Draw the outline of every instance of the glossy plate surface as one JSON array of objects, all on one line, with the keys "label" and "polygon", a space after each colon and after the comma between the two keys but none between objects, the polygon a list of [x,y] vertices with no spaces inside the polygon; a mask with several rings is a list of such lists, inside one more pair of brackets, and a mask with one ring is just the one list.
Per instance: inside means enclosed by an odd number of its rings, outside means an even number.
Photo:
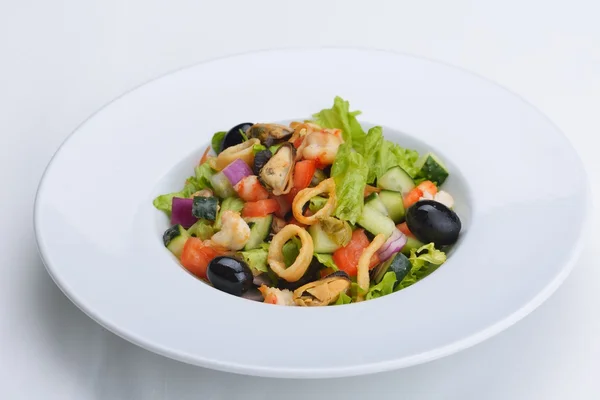
[{"label": "glossy plate surface", "polygon": [[[572,146],[550,121],[524,101],[499,86],[462,70],[419,58],[376,51],[320,49],[262,52],[226,58],[188,68],[148,83],[114,101],[84,122],[59,150],[48,167],[40,185],[35,206],[35,226],[38,245],[48,271],[67,296],[93,319],[117,334],[145,348],[185,362],[231,372],[274,377],[329,377],[365,374],[422,363],[471,346],[510,326],[545,300],[566,277],[580,249],[589,200],[585,171]],[[214,133],[244,121],[266,122],[305,118],[330,105],[335,94],[350,100],[352,108],[364,111],[359,120],[385,126],[384,135],[406,146],[438,153],[452,172],[445,188],[454,195],[464,228],[463,235],[445,265],[425,280],[393,295],[349,306],[317,308],[277,307],[245,300],[217,291],[188,275],[162,245],[161,237],[168,220],[150,204],[157,194],[179,190]]]}]

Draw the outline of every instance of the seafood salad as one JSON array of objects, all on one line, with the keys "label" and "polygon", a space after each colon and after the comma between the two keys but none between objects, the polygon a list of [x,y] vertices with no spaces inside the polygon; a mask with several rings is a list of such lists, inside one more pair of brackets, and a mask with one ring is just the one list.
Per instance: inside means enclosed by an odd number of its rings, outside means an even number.
[{"label": "seafood salad", "polygon": [[403,289],[424,278],[445,262],[447,249],[457,241],[461,230],[461,220],[454,210],[453,196],[441,188],[450,173],[441,160],[433,153],[420,154],[384,138],[382,127],[376,126],[365,131],[357,120],[358,111],[351,111],[347,101],[336,97],[332,108],[324,109],[313,115],[311,120],[287,124],[243,122],[226,131],[217,132],[181,191],[158,196],[152,204],[169,216],[171,225],[163,234],[164,245],[190,273],[219,290],[241,297],[270,304],[305,307],[338,305],[374,299]]}]

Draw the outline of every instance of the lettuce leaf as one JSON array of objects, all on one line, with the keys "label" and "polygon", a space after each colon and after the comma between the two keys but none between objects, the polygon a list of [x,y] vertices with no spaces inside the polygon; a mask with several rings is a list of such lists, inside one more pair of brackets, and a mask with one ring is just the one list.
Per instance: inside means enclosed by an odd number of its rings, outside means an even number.
[{"label": "lettuce leaf", "polygon": [[189,233],[202,240],[207,240],[211,238],[214,233],[214,229],[210,221],[200,219],[193,224],[188,230]]},{"label": "lettuce leaf", "polygon": [[331,170],[331,177],[333,177],[336,185],[336,190],[337,206],[334,214],[340,219],[348,221],[354,224],[361,214],[363,206],[364,189],[366,185],[369,168],[362,155],[352,149],[349,143],[343,143],[339,148]]},{"label": "lettuce leaf", "polygon": [[328,254],[314,253],[314,255],[318,262],[325,266],[326,267],[331,268],[335,271],[339,270],[338,266],[336,265],[331,254]]},{"label": "lettuce leaf", "polygon": [[318,196],[313,196],[309,201],[309,208],[311,212],[315,213],[324,207],[328,200],[326,198]]},{"label": "lettuce leaf", "polygon": [[429,243],[417,249],[411,249],[409,260],[411,264],[411,270],[403,280],[399,284],[395,290],[399,290],[407,287],[422,279],[431,273],[446,261],[446,253],[435,248],[434,243]]},{"label": "lettuce leaf", "polygon": [[345,293],[342,292],[337,300],[334,304],[335,305],[340,305],[349,304],[352,302],[352,298]]},{"label": "lettuce leaf", "polygon": [[301,243],[298,237],[294,237],[284,244],[282,248],[283,257],[286,267],[290,267],[294,262],[299,254],[299,252],[301,247]]},{"label": "lettuce leaf", "polygon": [[216,173],[209,165],[208,163],[203,163],[203,164],[195,167],[195,174],[196,182],[200,190],[206,188],[212,189],[212,186],[210,178]]},{"label": "lettuce leaf", "polygon": [[350,144],[356,150],[362,154],[365,140],[365,134],[360,124],[355,117],[361,113],[360,111],[349,111],[349,102],[344,100],[340,96],[335,96],[333,107],[329,109],[324,109],[313,115],[314,122],[325,128],[337,128],[342,130],[342,136],[345,142]]},{"label": "lettuce leaf", "polygon": [[418,152],[414,150],[404,148],[396,144],[394,144],[388,141],[390,148],[390,150],[395,156],[396,165],[398,165],[408,173],[411,177],[415,178],[418,173],[418,168],[414,167],[416,163],[419,158]]},{"label": "lettuce leaf", "polygon": [[221,145],[224,138],[227,133],[227,132],[223,131],[219,131],[214,134],[211,141],[211,146],[215,153],[219,154],[221,150]]},{"label": "lettuce leaf", "polygon": [[256,249],[245,251],[241,251],[240,254],[244,260],[253,271],[268,272],[267,263],[268,251],[263,248]]},{"label": "lettuce leaf", "polygon": [[372,183],[390,169],[395,166],[399,166],[404,169],[407,173],[413,177],[417,174],[418,169],[414,167],[419,157],[418,151],[406,149],[383,138],[383,131],[381,127],[377,126],[369,129],[366,137],[363,155],[369,167],[369,173],[367,179],[367,183]]},{"label": "lettuce leaf", "polygon": [[390,294],[394,291],[394,287],[397,281],[396,274],[392,271],[388,271],[384,276],[382,280],[377,284],[371,287],[368,292],[366,296],[366,300],[374,299],[380,297]]},{"label": "lettuce leaf", "polygon": [[198,181],[195,176],[192,176],[187,179],[184,187],[181,191],[160,195],[156,197],[153,201],[153,205],[158,209],[165,212],[169,216],[171,215],[172,207],[172,201],[173,197],[181,197],[186,198],[191,197],[192,194],[204,188]]}]

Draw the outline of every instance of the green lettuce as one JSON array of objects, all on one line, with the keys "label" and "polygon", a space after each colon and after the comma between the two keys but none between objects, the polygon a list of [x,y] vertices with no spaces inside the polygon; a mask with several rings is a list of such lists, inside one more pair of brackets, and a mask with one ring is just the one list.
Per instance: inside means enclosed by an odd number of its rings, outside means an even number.
[{"label": "green lettuce", "polygon": [[335,303],[333,304],[336,305],[340,305],[349,304],[352,302],[352,298],[346,294],[347,293],[342,292]]},{"label": "green lettuce", "polygon": [[221,150],[221,145],[224,138],[227,133],[227,132],[223,131],[219,131],[214,134],[211,141],[211,146],[215,153],[219,154]]},{"label": "green lettuce", "polygon": [[240,254],[244,260],[253,271],[268,272],[267,263],[268,251],[263,248],[259,248],[251,250],[245,251],[241,251]]},{"label": "green lettuce", "polygon": [[369,168],[362,155],[352,149],[349,143],[343,143],[339,148],[331,170],[331,177],[333,177],[336,185],[336,193],[337,203],[334,215],[340,219],[348,221],[354,224],[361,214],[363,206],[364,191],[367,181],[367,176],[369,172]]},{"label": "green lettuce", "polygon": [[422,279],[431,273],[446,261],[446,254],[442,251],[435,248],[434,243],[429,243],[417,249],[411,249],[409,260],[411,264],[411,270],[403,280],[399,284],[396,290],[399,290],[407,287]]},{"label": "green lettuce", "polygon": [[366,300],[374,299],[380,297],[390,294],[394,291],[394,288],[397,281],[396,277],[395,272],[391,271],[386,273],[381,281],[377,284],[371,287],[370,288],[366,296]]},{"label": "green lettuce", "polygon": [[324,207],[328,200],[328,199],[319,196],[315,196],[310,199],[309,204],[309,208],[311,212],[315,213]]},{"label": "green lettuce", "polygon": [[211,238],[214,233],[214,229],[211,223],[206,220],[200,219],[189,228],[188,231],[190,234],[202,240],[207,240]]},{"label": "green lettuce", "polygon": [[328,254],[314,253],[314,255],[318,262],[325,266],[329,268],[331,268],[335,271],[339,270],[338,266],[336,265],[331,254]]},{"label": "green lettuce", "polygon": [[189,198],[194,193],[204,188],[198,181],[195,176],[192,176],[187,179],[184,187],[181,191],[160,195],[156,197],[153,201],[153,205],[158,209],[165,212],[169,216],[171,215],[172,207],[172,201],[173,197]]},{"label": "green lettuce", "polygon": [[350,144],[356,150],[362,154],[365,140],[365,133],[356,118],[361,112],[359,111],[349,111],[349,102],[344,100],[340,96],[335,96],[333,107],[329,109],[324,109],[313,115],[314,122],[325,128],[336,128],[342,130],[342,136],[345,142]]},{"label": "green lettuce", "polygon": [[208,163],[203,163],[203,164],[195,167],[195,175],[196,181],[198,185],[201,189],[207,188],[212,189],[212,187],[210,179],[216,172],[210,167]]},{"label": "green lettuce", "polygon": [[419,156],[417,151],[406,149],[383,138],[383,131],[381,127],[377,126],[369,130],[366,137],[363,155],[369,167],[369,173],[367,179],[367,183],[372,183],[392,167],[399,166],[405,170],[410,175],[414,177],[418,171],[415,165]]},{"label": "green lettuce", "polygon": [[398,165],[407,172],[410,176],[414,178],[418,173],[418,169],[415,165],[419,159],[419,155],[417,151],[409,149],[404,148],[396,144],[387,141],[390,150],[395,156],[396,165]]},{"label": "green lettuce", "polygon": [[294,262],[299,254],[301,246],[301,242],[297,237],[293,237],[292,239],[285,243],[282,249],[283,257],[286,267],[290,267]]}]

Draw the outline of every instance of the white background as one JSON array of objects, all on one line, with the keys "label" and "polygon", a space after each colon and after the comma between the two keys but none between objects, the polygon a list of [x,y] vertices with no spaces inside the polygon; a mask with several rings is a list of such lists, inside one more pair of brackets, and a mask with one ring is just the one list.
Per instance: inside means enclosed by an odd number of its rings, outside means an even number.
[{"label": "white background", "polygon": [[[32,209],[36,186],[48,161],[65,137],[87,116],[119,94],[167,71],[223,55],[273,47],[335,45],[390,49],[426,56],[470,69],[501,84],[526,98],[554,121],[571,140],[587,166],[596,200],[600,189],[600,164],[598,138],[600,128],[600,7],[596,1],[463,1],[326,1],[185,1],[118,0],[86,1],[0,0],[0,253],[0,399],[246,399],[336,399],[393,398],[404,399],[599,399],[600,391],[600,252],[596,243],[600,237],[598,213],[594,211],[593,232],[579,262],[568,280],[544,305],[515,326],[480,345],[444,359],[408,369],[358,378],[314,381],[273,380],[231,375],[181,364],[143,350],[102,329],[67,300],[48,276],[36,252],[32,226]],[[536,179],[525,172],[514,179]],[[390,340],[378,337],[374,326],[372,340]],[[535,235],[535,227],[521,226],[514,229],[529,229]]]}]

